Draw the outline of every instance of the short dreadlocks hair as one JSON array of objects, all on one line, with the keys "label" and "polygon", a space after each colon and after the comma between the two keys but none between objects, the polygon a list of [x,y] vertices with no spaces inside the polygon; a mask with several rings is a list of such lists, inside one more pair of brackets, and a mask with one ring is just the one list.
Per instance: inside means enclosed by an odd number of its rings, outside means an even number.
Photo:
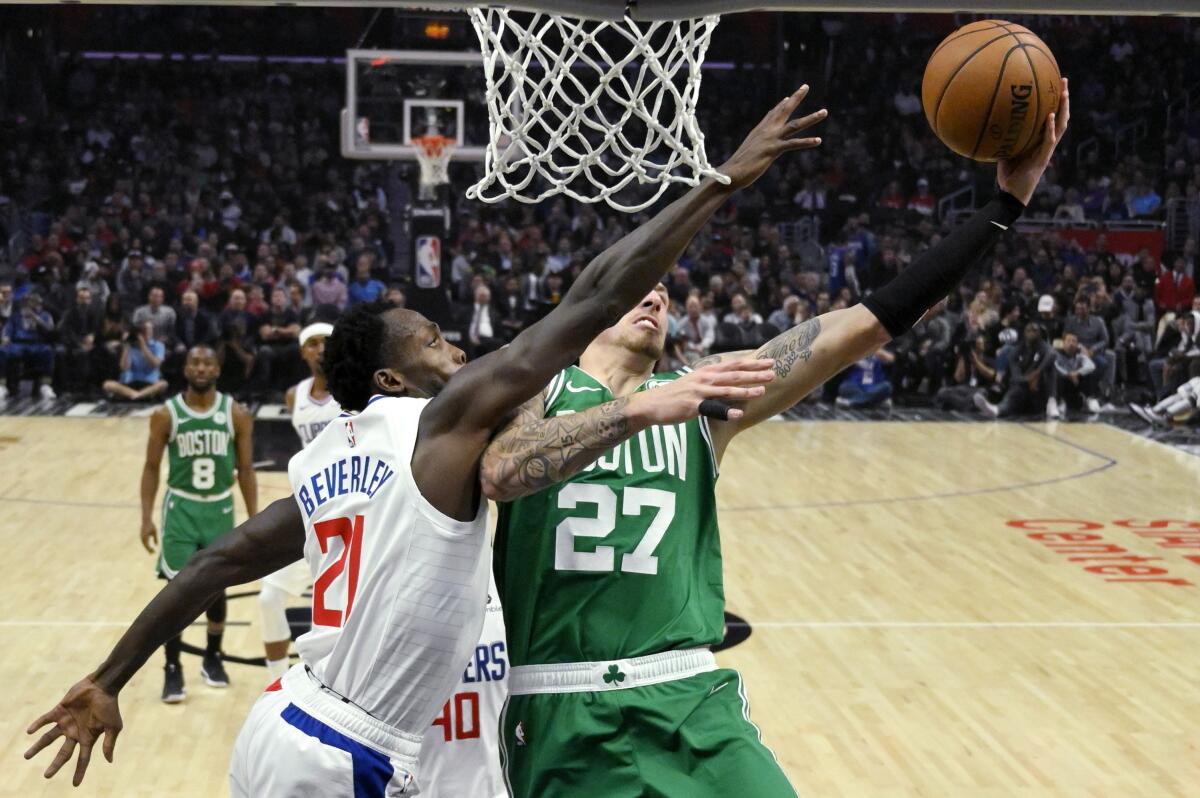
[{"label": "short dreadlocks hair", "polygon": [[378,301],[355,306],[339,319],[327,341],[322,362],[328,390],[344,410],[361,411],[375,392],[374,373],[384,367],[387,329],[381,315],[395,307],[393,303]]}]

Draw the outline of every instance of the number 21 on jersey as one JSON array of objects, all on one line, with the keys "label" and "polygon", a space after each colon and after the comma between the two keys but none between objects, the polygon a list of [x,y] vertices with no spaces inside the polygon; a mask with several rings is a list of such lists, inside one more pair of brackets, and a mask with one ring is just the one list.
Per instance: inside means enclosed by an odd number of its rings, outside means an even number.
[{"label": "number 21 on jersey", "polygon": [[[313,584],[312,622],[315,626],[342,627],[349,618],[357,588],[364,523],[364,516],[358,515],[352,518],[337,518],[324,520],[315,524],[313,530],[322,553],[329,553],[335,540],[341,540],[341,552],[339,557],[321,572]],[[338,581],[340,576],[345,581],[345,608],[337,609],[327,606],[326,593]]]},{"label": "number 21 on jersey", "polygon": [[[592,551],[576,550],[576,538],[605,538],[615,530],[618,522],[618,492],[608,485],[587,483],[569,483],[558,494],[559,509],[574,510],[581,504],[596,505],[595,517],[567,517],[557,525],[556,533],[555,569],[561,571],[612,572],[616,566],[614,546],[596,545]],[[620,515],[626,517],[640,516],[646,509],[653,510],[655,514],[643,537],[634,550],[622,555],[620,565],[621,572],[653,575],[658,573],[658,559],[653,553],[666,534],[675,514],[675,494],[661,489],[626,487],[620,493]]]}]

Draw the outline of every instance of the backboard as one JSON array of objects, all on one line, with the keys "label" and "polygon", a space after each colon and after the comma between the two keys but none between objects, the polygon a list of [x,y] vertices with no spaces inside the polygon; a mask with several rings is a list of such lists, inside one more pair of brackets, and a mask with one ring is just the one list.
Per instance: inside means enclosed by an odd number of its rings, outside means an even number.
[{"label": "backboard", "polygon": [[347,51],[346,76],[346,106],[343,110],[340,127],[342,156],[349,158],[372,160],[417,160],[417,150],[410,142],[416,137],[433,134],[451,137],[456,141],[454,160],[483,161],[488,135],[488,117],[484,97],[483,59],[479,52],[452,52],[429,50],[360,50]]}]

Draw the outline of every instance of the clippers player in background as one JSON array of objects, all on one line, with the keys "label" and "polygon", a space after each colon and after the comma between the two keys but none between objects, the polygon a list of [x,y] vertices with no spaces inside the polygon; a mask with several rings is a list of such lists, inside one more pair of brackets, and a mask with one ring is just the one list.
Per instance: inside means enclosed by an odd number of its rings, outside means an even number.
[{"label": "clippers player in background", "polygon": [[[298,339],[301,356],[310,369],[310,376],[289,389],[285,396],[285,403],[291,414],[291,422],[300,439],[302,447],[308,446],[328,423],[340,415],[341,407],[329,392],[321,365],[326,339],[334,331],[330,323],[319,322],[308,325],[300,331]],[[270,681],[281,677],[289,667],[288,651],[291,641],[291,629],[286,614],[287,596],[302,597],[312,584],[313,578],[306,561],[301,559],[263,578],[258,598],[261,621],[260,627],[264,645],[266,665]]]},{"label": "clippers player in background", "polygon": [[[252,516],[257,511],[257,479],[253,467],[252,417],[233,397],[215,390],[220,368],[215,352],[206,345],[197,345],[187,352],[183,372],[187,390],[170,399],[151,414],[150,431],[140,486],[142,515],[140,541],[149,552],[160,542],[158,530],[152,519],[164,451],[168,455],[167,489],[161,505],[161,544],[158,545],[157,575],[168,580],[174,579],[194,555],[234,527],[234,503],[232,494],[235,474],[248,512]],[[201,676],[210,687],[226,688],[230,684],[220,654],[227,605],[224,593],[213,596],[205,610],[207,621],[207,647],[201,665]],[[181,636],[177,633],[164,641],[164,684],[161,699],[166,703],[181,703],[187,696],[180,662]]]},{"label": "clippers player in background", "polygon": [[[294,496],[279,500],[200,553],[139,615],[104,662],[28,728],[29,735],[50,726],[26,753],[26,759],[65,737],[44,775],[51,778],[78,752],[73,783],[80,784],[99,736],[109,761],[122,725],[116,696],[158,645],[176,634],[228,586],[253,581],[305,555],[314,574],[313,629],[296,642],[302,660],[256,702],[238,737],[229,772],[234,796],[401,795],[415,781],[421,740],[460,676],[482,628],[491,562],[486,529],[487,503],[480,488],[479,461],[493,436],[521,405],[578,358],[589,342],[650,291],[699,229],[734,191],[755,181],[780,154],[819,145],[820,140],[795,136],[825,117],[823,113],[789,120],[806,92],[803,88],[780,101],[721,168],[729,183],[705,180],[591,261],[555,310],[503,348],[471,363],[418,313],[374,304],[355,307],[335,325],[323,364],[330,390],[346,412],[288,463]],[[673,424],[695,417],[704,400],[740,401],[762,395],[773,361],[718,363],[649,393],[632,423]],[[621,417],[608,430],[617,436],[631,420]]]},{"label": "clippers player in background", "polygon": [[507,794],[500,765],[498,731],[500,714],[507,695],[508,662],[502,609],[493,578],[490,577],[482,631],[454,692],[425,734],[420,750],[421,778],[421,794],[436,798],[505,798]]},{"label": "clippers player in background", "polygon": [[754,351],[711,356],[696,366],[747,357],[771,360],[775,377],[762,395],[741,404],[741,417],[722,421],[701,418],[671,425],[649,425],[637,419],[637,406],[686,377],[689,370],[654,375],[666,338],[668,296],[659,289],[593,342],[579,359],[526,404],[485,455],[481,473],[486,495],[501,502],[495,544],[495,573],[503,600],[511,664],[508,699],[501,722],[501,760],[514,797],[628,798],[654,796],[785,798],[797,794],[750,719],[744,685],[737,671],[718,669],[709,647],[724,639],[724,592],[716,497],[717,468],[728,445],[740,432],[786,410],[826,380],[904,332],[952,290],[1016,219],[1029,201],[1068,123],[1069,106],[1065,80],[1059,109],[1047,117],[1042,144],[1024,157],[998,163],[998,196],[860,305],[812,317]]}]

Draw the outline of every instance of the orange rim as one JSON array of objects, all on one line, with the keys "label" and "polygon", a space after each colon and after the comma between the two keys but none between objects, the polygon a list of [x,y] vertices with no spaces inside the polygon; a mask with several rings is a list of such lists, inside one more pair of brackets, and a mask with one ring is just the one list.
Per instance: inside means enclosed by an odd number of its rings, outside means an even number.
[{"label": "orange rim", "polygon": [[416,137],[411,140],[411,145],[422,151],[423,154],[428,157],[437,157],[445,153],[447,149],[451,149],[456,145],[456,140],[450,137],[438,135],[430,135],[426,136]]}]

